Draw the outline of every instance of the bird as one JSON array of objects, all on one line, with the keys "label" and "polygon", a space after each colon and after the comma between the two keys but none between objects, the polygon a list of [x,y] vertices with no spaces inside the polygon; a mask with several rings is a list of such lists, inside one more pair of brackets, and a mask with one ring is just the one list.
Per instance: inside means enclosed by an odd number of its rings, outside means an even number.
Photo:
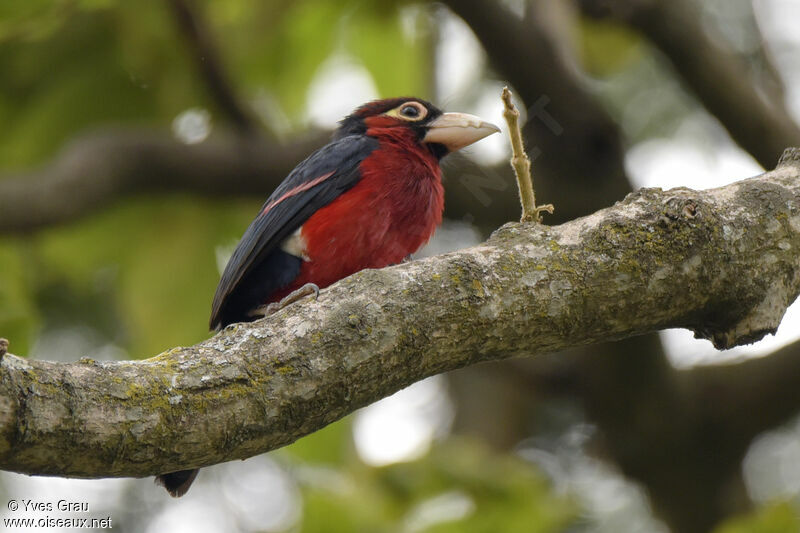
[{"label": "bird", "polygon": [[[499,131],[498,127],[473,115],[443,111],[423,99],[410,97],[375,100],[364,104],[340,121],[331,141],[298,164],[268,198],[244,233],[225,268],[214,296],[209,326],[211,330],[219,330],[231,324],[255,320],[290,302],[327,286],[362,269],[383,267],[402,262],[426,243],[442,220],[444,197],[440,160],[447,155]],[[175,498],[184,495],[196,477],[198,469],[162,474],[155,479]]]}]

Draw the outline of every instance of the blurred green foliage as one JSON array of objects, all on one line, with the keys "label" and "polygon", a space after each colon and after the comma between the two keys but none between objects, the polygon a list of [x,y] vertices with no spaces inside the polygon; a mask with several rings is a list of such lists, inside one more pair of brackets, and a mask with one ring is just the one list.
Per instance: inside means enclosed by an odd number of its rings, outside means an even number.
[{"label": "blurred green foliage", "polygon": [[800,514],[795,506],[787,502],[770,505],[755,511],[750,515],[732,518],[716,529],[714,533],[787,533],[800,531]]},{"label": "blurred green foliage", "polygon": [[434,533],[493,533],[499,531],[506,533],[544,533],[562,531],[575,519],[575,508],[566,500],[552,495],[543,479],[530,464],[514,456],[494,454],[475,442],[451,439],[435,445],[430,453],[416,461],[375,468],[364,465],[353,459],[345,462],[343,467],[333,471],[338,478],[338,483],[331,483],[331,474],[321,478],[327,482],[316,481],[312,471],[303,486],[304,509],[301,530],[334,532],[370,531],[374,532],[419,531]]},{"label": "blurred green foliage", "polygon": [[617,73],[630,66],[632,62],[640,58],[643,52],[642,37],[625,26],[601,20],[587,19],[581,19],[581,29],[580,52],[583,66],[589,74],[606,77]]},{"label": "blurred green foliage", "polygon": [[[261,199],[215,201],[172,194],[155,197],[137,197],[109,206],[77,222],[28,235],[0,236],[0,335],[10,339],[12,352],[25,356],[46,335],[71,330],[92,340],[82,346],[116,345],[130,358],[147,357],[174,346],[191,344],[206,338],[210,301],[218,279],[217,249],[232,247],[259,207]],[[0,9],[0,173],[43,165],[61,147],[85,130],[109,124],[168,128],[175,117],[188,108],[209,109],[216,128],[224,122],[197,71],[196,63],[164,0],[3,0]],[[258,101],[265,97],[278,105],[292,132],[304,129],[309,88],[321,66],[334,55],[344,55],[367,67],[381,95],[431,96],[434,24],[424,7],[400,0],[227,0],[194,2],[208,23],[228,75],[238,95],[260,112]],[[308,483],[303,489],[304,531],[392,531],[444,493],[473,504],[460,518],[436,522],[418,530],[434,532],[563,532],[575,514],[571,505],[553,496],[531,466],[514,457],[494,455],[478,446],[455,441],[439,444],[423,460],[374,469],[357,461],[347,419],[299,441],[284,451],[294,463],[332,469],[353,483],[347,491]],[[610,77],[640,61],[643,48],[636,37],[616,26],[586,22],[580,27],[583,65],[595,76]],[[788,506],[777,506],[725,525],[718,533],[797,531],[797,518]],[[674,107],[658,116],[675,116]],[[97,354],[67,353],[71,358]],[[270,116],[262,113],[268,130]]]}]

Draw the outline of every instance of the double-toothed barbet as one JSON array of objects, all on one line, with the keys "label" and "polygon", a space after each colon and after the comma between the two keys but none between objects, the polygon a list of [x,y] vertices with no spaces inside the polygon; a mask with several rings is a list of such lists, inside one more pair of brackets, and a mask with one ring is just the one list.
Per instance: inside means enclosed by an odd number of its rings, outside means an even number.
[{"label": "double-toothed barbet", "polygon": [[[287,300],[309,288],[316,291],[364,268],[380,268],[401,262],[429,240],[442,218],[444,198],[439,162],[444,156],[501,130],[475,116],[461,113],[445,113],[426,101],[416,98],[392,98],[367,103],[342,120],[331,142],[312,154],[295,168],[270,196],[244,234],[225,269],[213,300],[210,328],[220,329],[232,323],[255,320],[270,311],[268,304]],[[156,479],[173,497],[184,495],[199,471],[194,469],[160,475]]]}]

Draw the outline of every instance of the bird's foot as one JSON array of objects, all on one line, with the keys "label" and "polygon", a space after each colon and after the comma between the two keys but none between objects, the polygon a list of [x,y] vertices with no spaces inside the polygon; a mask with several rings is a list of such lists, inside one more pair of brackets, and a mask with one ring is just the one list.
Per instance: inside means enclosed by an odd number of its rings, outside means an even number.
[{"label": "bird's foot", "polygon": [[387,266],[394,266],[403,264],[413,261],[412,256],[413,255],[409,254],[403,258],[397,263],[393,263]]},{"label": "bird's foot", "polygon": [[274,302],[256,309],[252,313],[253,316],[260,316],[265,317],[275,313],[306,296],[313,294],[316,301],[319,297],[320,289],[315,283],[307,283],[306,284],[289,294],[278,302]]}]

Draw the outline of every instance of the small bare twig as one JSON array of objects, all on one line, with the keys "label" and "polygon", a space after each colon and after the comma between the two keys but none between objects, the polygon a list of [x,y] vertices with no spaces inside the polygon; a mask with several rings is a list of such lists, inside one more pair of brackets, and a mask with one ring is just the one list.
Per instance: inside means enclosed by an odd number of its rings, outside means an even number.
[{"label": "small bare twig", "polygon": [[519,123],[520,114],[511,100],[511,93],[508,87],[504,87],[501,95],[504,105],[504,117],[509,127],[509,134],[511,142],[512,152],[511,164],[517,179],[522,207],[522,213],[521,222],[528,222],[535,221],[541,223],[542,219],[540,213],[545,210],[552,215],[554,208],[552,203],[536,207],[535,197],[531,173],[531,163],[525,151]]}]

